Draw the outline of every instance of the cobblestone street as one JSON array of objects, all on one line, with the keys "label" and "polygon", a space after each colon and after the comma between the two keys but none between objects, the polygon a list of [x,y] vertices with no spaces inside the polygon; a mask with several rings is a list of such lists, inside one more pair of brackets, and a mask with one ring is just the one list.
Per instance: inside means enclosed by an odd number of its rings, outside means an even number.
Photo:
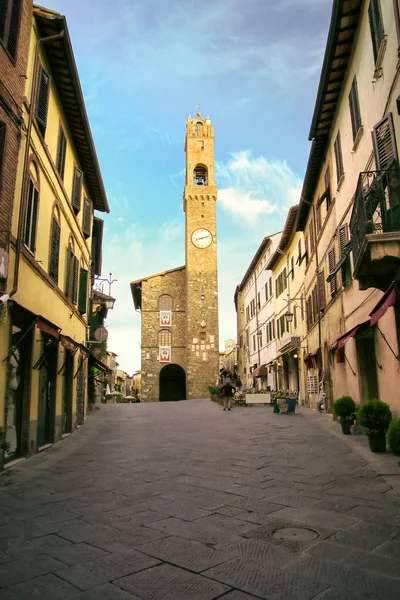
[{"label": "cobblestone street", "polygon": [[381,477],[350,445],[357,440],[344,440],[333,433],[339,426],[304,409],[294,415],[274,415],[271,408],[238,408],[229,413],[209,401],[102,406],[101,411],[89,416],[88,423],[67,440],[4,473],[0,478],[0,600],[170,600],[252,599],[294,600],[397,599],[400,593],[400,495],[387,482],[398,470]]}]

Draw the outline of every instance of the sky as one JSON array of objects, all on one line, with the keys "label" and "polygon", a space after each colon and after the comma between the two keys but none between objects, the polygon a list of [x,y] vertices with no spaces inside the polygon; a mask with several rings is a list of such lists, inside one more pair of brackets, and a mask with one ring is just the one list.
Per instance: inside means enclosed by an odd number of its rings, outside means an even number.
[{"label": "sky", "polygon": [[186,120],[199,104],[202,115],[210,114],[215,132],[215,169],[218,188],[217,217],[220,327],[220,347],[226,339],[236,338],[236,316],[233,299],[235,288],[241,280],[263,237],[282,230],[289,206],[298,203],[310,146],[308,136],[326,42],[333,0],[144,0],[95,0],[49,0],[48,7],[66,16],[90,123],[111,210],[105,217],[103,248],[103,277],[113,276],[112,294],[116,299],[114,310],[109,312],[106,324],[109,331],[108,348],[117,354],[120,367],[129,373],[140,369],[140,313],[135,312],[129,285],[131,281],[184,264],[184,214],[182,208],[185,160],[184,147]]}]

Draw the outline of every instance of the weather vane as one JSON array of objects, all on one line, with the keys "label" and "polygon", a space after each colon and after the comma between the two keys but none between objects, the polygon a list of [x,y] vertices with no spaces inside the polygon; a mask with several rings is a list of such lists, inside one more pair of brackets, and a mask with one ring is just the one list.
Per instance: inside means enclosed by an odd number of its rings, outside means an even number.
[{"label": "weather vane", "polygon": [[200,106],[198,103],[196,106],[197,112],[198,110],[197,115],[200,116]]}]

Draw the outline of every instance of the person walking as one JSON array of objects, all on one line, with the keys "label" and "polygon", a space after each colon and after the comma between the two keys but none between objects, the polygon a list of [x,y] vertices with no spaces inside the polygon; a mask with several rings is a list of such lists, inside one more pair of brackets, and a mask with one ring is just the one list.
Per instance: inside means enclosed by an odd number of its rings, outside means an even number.
[{"label": "person walking", "polygon": [[223,410],[225,411],[226,410],[230,411],[231,409],[232,402],[232,398],[236,390],[236,389],[232,384],[230,380],[228,379],[224,385],[223,385],[221,393],[222,399],[223,397],[224,406]]}]

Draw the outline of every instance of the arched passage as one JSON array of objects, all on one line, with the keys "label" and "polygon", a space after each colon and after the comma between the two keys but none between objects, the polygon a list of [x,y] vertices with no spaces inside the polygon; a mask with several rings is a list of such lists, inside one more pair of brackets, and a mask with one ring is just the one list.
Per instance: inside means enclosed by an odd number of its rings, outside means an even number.
[{"label": "arched passage", "polygon": [[178,401],[186,399],[186,375],[184,369],[180,366],[176,364],[168,364],[161,369],[159,377],[159,401]]}]

